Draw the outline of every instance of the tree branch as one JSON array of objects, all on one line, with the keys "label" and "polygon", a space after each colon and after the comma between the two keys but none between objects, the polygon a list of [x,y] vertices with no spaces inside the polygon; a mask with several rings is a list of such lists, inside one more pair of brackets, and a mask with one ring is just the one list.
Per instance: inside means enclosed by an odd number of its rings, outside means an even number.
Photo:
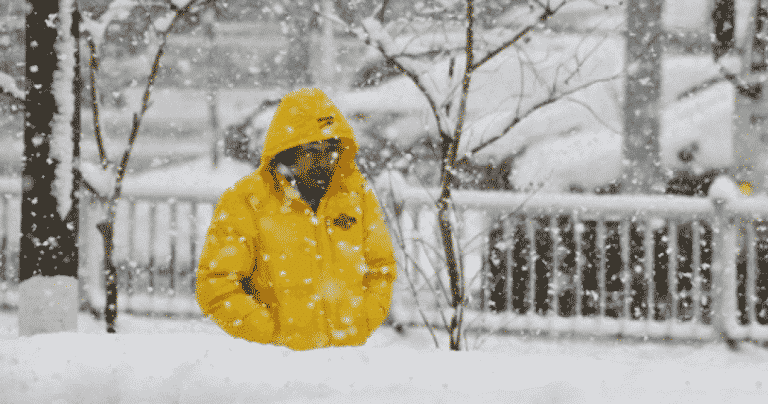
[{"label": "tree branch", "polygon": [[421,82],[419,76],[405,67],[393,57],[388,56],[381,43],[377,44],[377,48],[389,63],[391,63],[408,77],[417,87],[426,98],[432,110],[434,118],[436,119],[437,126],[440,133],[441,137],[446,137],[447,135],[443,126],[444,122],[438,106],[431,94],[429,93]]},{"label": "tree branch", "polygon": [[96,48],[96,44],[92,36],[89,36],[87,40],[90,51],[90,60],[89,64],[90,76],[91,96],[94,133],[98,149],[100,161],[103,169],[106,169],[108,165],[108,157],[104,148],[103,139],[100,127],[98,102],[95,73],[98,68],[98,62]]},{"label": "tree branch", "polygon": [[581,46],[586,42],[586,37],[582,39],[576,48],[576,51],[573,58],[576,60],[576,65],[572,72],[562,81],[566,86],[571,79],[577,75],[583,66],[602,45],[608,40],[608,36],[604,36],[601,40],[596,43],[594,47],[590,50],[581,58],[579,58],[578,51]]},{"label": "tree branch", "polygon": [[757,86],[751,85],[743,80],[742,78],[735,74],[731,72],[723,65],[718,63],[718,68],[723,77],[735,86],[738,92],[743,95],[749,97],[754,100],[759,98],[759,93],[757,90]]},{"label": "tree branch", "polygon": [[568,2],[564,1],[558,5],[555,9],[552,9],[549,4],[545,5],[538,1],[537,2],[544,10],[537,20],[536,23],[530,24],[519,31],[515,36],[487,54],[477,62],[471,66],[471,71],[475,70],[510,46],[514,44],[521,39],[538,25],[546,21]]},{"label": "tree branch", "polygon": [[96,190],[94,186],[87,181],[81,170],[76,168],[75,169],[78,174],[80,178],[80,185],[84,188],[101,202],[101,203],[105,203],[109,202],[109,198],[106,196],[100,194],[98,190]]},{"label": "tree branch", "polygon": [[[426,284],[435,300],[440,316],[442,320],[444,329],[449,330],[448,323],[441,309],[439,295],[430,282],[425,272],[418,263],[416,259],[410,254],[406,250],[402,227],[399,218],[397,207],[393,206],[395,213],[395,218],[390,217],[388,209],[382,209],[385,216],[386,223],[393,223],[397,225],[396,229],[392,229],[398,244],[406,260],[411,262],[414,266],[419,274],[425,279]],[[417,305],[417,309],[424,324],[428,329],[437,348],[441,348],[430,323],[421,307],[416,286],[407,269],[405,276],[412,294]],[[389,191],[388,196],[390,201],[396,206],[398,202],[394,194],[392,180],[389,176]],[[443,295],[447,298],[447,294],[443,290]],[[374,191],[379,194],[379,189]],[[375,188],[375,184],[370,184]],[[412,237],[411,241],[416,241]],[[438,284],[442,287],[442,282]]]},{"label": "tree branch", "polygon": [[377,18],[383,25],[384,21],[384,16],[388,5],[390,0],[383,0],[380,8],[377,14]]},{"label": "tree branch", "polygon": [[449,48],[445,48],[437,50],[430,50],[422,52],[417,53],[407,52],[403,52],[391,55],[390,56],[394,58],[404,57],[405,58],[412,58],[416,59],[421,58],[434,58],[438,56],[445,55],[450,55],[455,52],[464,51],[465,48],[463,47]]},{"label": "tree branch", "polygon": [[461,333],[463,321],[463,308],[466,303],[466,287],[462,255],[459,252],[458,263],[456,257],[457,253],[452,226],[447,214],[451,196],[451,188],[454,178],[454,168],[457,151],[461,137],[466,113],[466,107],[471,78],[474,51],[473,50],[473,41],[474,5],[473,0],[467,0],[466,11],[467,22],[465,47],[466,63],[462,81],[462,86],[459,105],[457,112],[457,121],[453,140],[443,139],[441,177],[441,193],[438,203],[438,220],[445,252],[448,273],[451,279],[450,283],[452,300],[451,304],[454,310],[451,321],[450,332],[450,349],[456,351],[460,350]]},{"label": "tree branch", "polygon": [[[438,273],[436,272],[430,277],[424,269],[417,263],[415,258],[406,253],[407,257],[412,260],[414,265],[423,278],[425,283],[435,297],[437,304],[441,302],[438,297],[442,296],[445,301],[441,301],[447,306],[451,306],[451,297],[446,287],[440,278]],[[438,264],[442,264],[439,261],[439,256],[445,252],[439,249],[435,246],[419,238],[412,238],[411,241],[428,249],[437,257],[434,261],[428,254],[427,257],[430,265],[436,268],[440,268]],[[433,286],[432,282],[435,282],[437,289]],[[443,320],[444,324],[447,326],[447,321]]]},{"label": "tree branch", "polygon": [[359,34],[350,30],[366,43],[366,45],[373,46],[378,50],[388,63],[390,63],[406,75],[417,87],[427,100],[434,115],[441,138],[444,138],[448,136],[446,133],[444,126],[445,124],[438,106],[433,97],[424,86],[416,72],[414,72],[407,68],[393,56],[389,54],[380,41],[371,41],[371,34],[364,24],[363,28],[366,33],[366,37],[362,38]]},{"label": "tree branch", "polygon": [[390,55],[380,41],[375,41],[371,39],[371,34],[363,24],[364,35],[359,31],[352,28],[345,22],[336,16],[328,15],[317,10],[312,10],[316,15],[320,16],[343,26],[344,30],[358,38],[362,42],[377,49],[387,62],[393,65],[410,79],[417,87],[427,100],[434,115],[441,138],[448,137],[444,127],[445,123],[441,116],[439,109],[432,95],[425,88],[417,74],[407,68],[396,59],[399,55]]},{"label": "tree branch", "polygon": [[596,80],[574,88],[566,92],[556,95],[552,94],[546,99],[534,105],[522,115],[516,115],[514,119],[510,122],[500,134],[491,138],[472,149],[470,154],[475,154],[489,145],[495,142],[507,134],[514,126],[537,110],[543,107],[591,86],[600,83],[612,81],[620,77],[622,75],[618,74],[613,76]]},{"label": "tree branch", "polygon": [[620,130],[617,129],[610,126],[610,124],[601,118],[590,105],[583,101],[576,99],[572,97],[564,97],[569,101],[577,104],[581,106],[587,110],[602,126],[614,133],[620,133]]},{"label": "tree branch", "polygon": [[185,15],[196,2],[192,0],[183,8],[174,8],[175,14],[172,20],[168,26],[162,33],[162,39],[154,60],[144,91],[140,113],[134,113],[132,129],[128,142],[128,146],[123,155],[120,165],[117,170],[117,177],[113,197],[114,199],[118,199],[121,195],[122,183],[132,149],[145,113],[150,105],[149,101],[154,82],[159,71],[159,66],[160,60],[164,53],[164,49],[167,43],[168,36],[175,23]]},{"label": "tree branch", "polygon": [[87,32],[89,39],[93,41],[97,46],[101,45],[104,39],[107,27],[112,21],[118,19],[123,14],[129,11],[140,4],[137,0],[115,0],[110,2],[105,11],[97,20],[90,18],[90,13],[84,13],[81,15],[82,21],[81,25],[83,32]]}]

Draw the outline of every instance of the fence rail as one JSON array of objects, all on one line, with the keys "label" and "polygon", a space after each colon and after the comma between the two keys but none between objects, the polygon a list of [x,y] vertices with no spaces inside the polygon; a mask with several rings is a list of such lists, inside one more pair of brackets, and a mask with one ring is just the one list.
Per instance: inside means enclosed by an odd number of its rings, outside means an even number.
[{"label": "fence rail", "polygon": [[[466,326],[491,330],[516,330],[709,339],[724,331],[735,338],[768,339],[768,200],[750,197],[723,203],[709,199],[671,196],[526,195],[495,191],[458,191],[453,192],[455,222],[468,284]],[[118,205],[113,256],[118,267],[119,311],[200,315],[194,296],[194,273],[204,238],[218,195],[166,192],[126,192]],[[397,321],[422,323],[417,304],[435,326],[448,317],[448,278],[441,261],[441,250],[435,218],[438,189],[402,188],[393,195],[379,192],[386,205],[394,238],[404,243],[399,252],[400,273],[392,313]],[[18,278],[18,246],[20,223],[20,183],[0,180],[0,306],[15,307]],[[105,304],[102,241],[95,225],[104,216],[104,205],[84,197],[81,212],[81,296],[98,309]]]},{"label": "fence rail", "polygon": [[[764,198],[746,198],[726,202],[705,198],[658,196],[529,195],[489,191],[453,191],[453,200],[461,217],[472,211],[483,212],[482,227],[483,244],[473,252],[471,248],[462,251],[480,256],[481,267],[473,269],[465,266],[471,296],[465,318],[469,326],[493,330],[516,330],[709,339],[723,332],[734,338],[768,339],[768,214],[768,201]],[[439,260],[422,258],[430,253],[423,239],[436,238],[434,217],[439,189],[414,189],[401,189],[386,199],[399,210],[395,232],[400,232],[404,242],[404,263],[401,273],[411,278],[417,291],[441,290],[433,274],[435,267],[442,268]],[[447,305],[434,304],[425,312],[433,323],[440,324],[449,317]],[[421,322],[420,313],[406,310],[399,315],[413,322]],[[478,235],[465,235],[465,248]]]}]

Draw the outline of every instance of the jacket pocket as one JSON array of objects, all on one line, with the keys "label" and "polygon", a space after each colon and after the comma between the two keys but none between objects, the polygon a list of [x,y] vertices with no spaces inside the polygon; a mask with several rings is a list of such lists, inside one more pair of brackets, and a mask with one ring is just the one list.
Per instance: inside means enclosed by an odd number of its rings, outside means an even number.
[{"label": "jacket pocket", "polygon": [[364,305],[365,315],[367,316],[368,332],[370,334],[372,333],[382,324],[386,317],[388,312],[388,306],[383,305],[382,299],[378,299],[376,295],[366,292],[364,300]]},{"label": "jacket pocket", "polygon": [[363,253],[362,249],[363,241],[363,233],[360,219],[356,217],[344,214],[338,214],[333,218],[329,218],[326,222],[333,252],[335,257],[339,260],[345,263],[346,266],[355,265],[359,260]]}]

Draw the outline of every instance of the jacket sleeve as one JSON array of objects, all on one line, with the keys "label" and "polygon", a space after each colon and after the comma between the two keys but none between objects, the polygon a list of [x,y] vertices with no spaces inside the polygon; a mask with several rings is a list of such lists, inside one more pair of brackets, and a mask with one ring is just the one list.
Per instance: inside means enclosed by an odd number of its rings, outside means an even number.
[{"label": "jacket sleeve", "polygon": [[363,209],[364,253],[368,269],[363,282],[365,289],[364,302],[368,313],[370,330],[376,329],[386,319],[391,303],[393,284],[397,276],[395,256],[390,234],[387,228],[382,210],[377,199],[368,186],[364,194]]},{"label": "jacket sleeve", "polygon": [[243,289],[243,281],[250,276],[255,263],[254,250],[255,230],[253,215],[245,200],[241,200],[234,191],[227,190],[221,198],[214,212],[211,224],[207,232],[197,271],[196,290],[196,299],[204,315],[210,316],[215,323],[232,336],[260,343],[270,343],[275,326],[271,310],[264,304],[259,302]]}]

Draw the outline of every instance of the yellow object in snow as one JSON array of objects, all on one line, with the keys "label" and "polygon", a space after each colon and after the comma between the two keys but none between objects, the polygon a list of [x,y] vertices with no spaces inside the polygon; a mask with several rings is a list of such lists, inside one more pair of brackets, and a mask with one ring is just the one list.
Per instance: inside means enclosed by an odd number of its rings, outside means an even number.
[{"label": "yellow object in snow", "polygon": [[743,195],[747,196],[751,196],[753,192],[753,188],[751,183],[749,182],[741,182],[737,185],[739,185],[739,189]]},{"label": "yellow object in snow", "polygon": [[[361,345],[386,318],[391,300],[392,284],[396,277],[396,265],[392,243],[378,201],[354,162],[357,146],[352,129],[341,113],[324,93],[316,89],[301,89],[288,94],[282,99],[265,137],[261,164],[257,170],[239,181],[221,196],[208,229],[197,272],[196,297],[201,310],[230,335],[251,341],[286,346],[296,351],[331,346]],[[271,162],[281,151],[303,144],[337,137],[341,141],[337,167],[316,214]]]}]

